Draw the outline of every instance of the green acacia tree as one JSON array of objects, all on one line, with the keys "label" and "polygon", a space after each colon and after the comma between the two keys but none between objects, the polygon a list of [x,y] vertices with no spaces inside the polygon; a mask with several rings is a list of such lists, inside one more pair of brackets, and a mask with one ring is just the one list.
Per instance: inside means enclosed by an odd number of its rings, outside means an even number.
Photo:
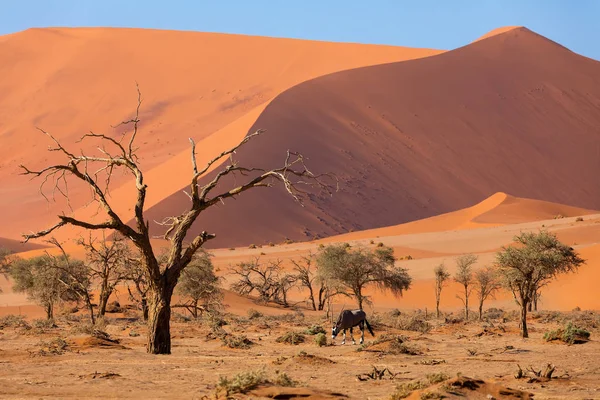
[{"label": "green acacia tree", "polygon": [[317,263],[319,270],[319,275],[346,288],[346,294],[353,296],[356,300],[359,308],[363,308],[364,303],[371,303],[369,296],[364,295],[364,289],[368,286],[374,286],[382,290],[388,290],[397,296],[402,296],[403,292],[411,287],[412,279],[406,269],[395,265],[396,260],[393,249],[389,247],[378,247],[372,250],[361,247],[354,249],[346,244],[324,246],[317,255]]},{"label": "green acacia tree", "polygon": [[497,253],[495,264],[504,286],[513,293],[514,298],[521,310],[521,333],[523,338],[528,338],[527,319],[528,307],[541,287],[556,277],[561,274],[577,271],[578,267],[585,262],[572,247],[560,242],[555,234],[544,230],[537,232],[525,232],[514,237],[514,245],[503,247],[501,251]]}]

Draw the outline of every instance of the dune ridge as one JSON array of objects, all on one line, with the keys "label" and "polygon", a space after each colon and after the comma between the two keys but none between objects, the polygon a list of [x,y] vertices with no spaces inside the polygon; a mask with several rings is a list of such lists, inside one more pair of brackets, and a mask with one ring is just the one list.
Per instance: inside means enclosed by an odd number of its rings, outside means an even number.
[{"label": "dune ridge", "polygon": [[[587,209],[600,209],[600,186],[591,183],[596,181],[594,171],[600,168],[600,79],[600,63],[581,56],[525,28],[516,28],[451,51],[425,58],[347,70],[306,81],[282,93],[265,108],[252,128],[264,128],[278,135],[252,143],[239,151],[238,158],[245,165],[262,166],[277,165],[287,149],[299,151],[310,157],[309,165],[315,172],[333,172],[340,178],[341,191],[332,198],[315,194],[305,208],[298,208],[281,190],[247,193],[244,202],[230,202],[226,208],[211,209],[193,229],[214,231],[220,234],[210,245],[216,247],[235,246],[264,241],[304,240],[409,222],[465,208],[499,191],[517,196],[565,204]],[[180,208],[186,200],[177,194],[162,201],[148,213],[159,220],[165,210]]]}]

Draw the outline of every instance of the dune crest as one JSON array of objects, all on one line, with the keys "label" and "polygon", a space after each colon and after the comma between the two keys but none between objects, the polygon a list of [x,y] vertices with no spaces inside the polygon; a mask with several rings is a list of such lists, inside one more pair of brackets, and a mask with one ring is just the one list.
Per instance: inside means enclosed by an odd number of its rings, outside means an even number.
[{"label": "dune crest", "polygon": [[583,216],[600,213],[600,211],[591,210],[538,200],[512,196],[502,192],[498,192],[473,206],[467,208],[420,220],[392,226],[350,233],[334,237],[336,241],[364,239],[377,237],[448,231],[489,227],[540,221],[556,218]]},{"label": "dune crest", "polygon": [[479,41],[510,31],[517,29],[526,28],[522,26],[506,26],[502,27],[496,28],[490,31],[473,41],[473,43]]}]

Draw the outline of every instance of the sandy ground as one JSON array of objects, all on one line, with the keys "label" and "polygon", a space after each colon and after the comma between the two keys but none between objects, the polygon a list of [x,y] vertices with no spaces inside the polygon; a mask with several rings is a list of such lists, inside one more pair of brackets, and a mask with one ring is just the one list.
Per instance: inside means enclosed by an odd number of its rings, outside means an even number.
[{"label": "sandy ground", "polygon": [[[387,354],[385,346],[377,345],[358,352],[359,345],[351,345],[349,335],[345,346],[338,337],[334,346],[317,347],[309,334],[305,342],[297,345],[278,343],[274,339],[288,331],[303,331],[320,319],[309,314],[305,317],[292,316],[291,321],[260,318],[252,322],[244,321],[225,326],[226,330],[238,335],[243,334],[256,344],[246,350],[224,348],[220,341],[207,339],[208,328],[195,323],[175,323],[172,329],[174,339],[173,354],[169,356],[153,356],[145,353],[143,329],[134,322],[119,321],[109,317],[110,324],[106,328],[126,349],[85,345],[87,336],[70,333],[65,326],[37,335],[9,328],[0,331],[0,392],[3,398],[200,398],[214,394],[219,377],[264,368],[271,379],[282,371],[307,391],[322,390],[340,393],[355,399],[387,399],[398,384],[426,378],[428,374],[443,373],[452,378],[460,374],[502,386],[535,394],[535,399],[600,399],[599,366],[600,347],[593,331],[591,342],[571,346],[543,341],[542,334],[557,324],[531,321],[531,338],[519,338],[515,322],[501,323],[444,324],[440,321],[429,321],[436,327],[428,333],[398,330],[383,326],[375,327],[376,339],[387,333],[401,334],[409,338],[406,343],[424,353],[420,355]],[[543,369],[548,362],[556,365],[555,379],[549,382],[532,383],[514,378],[518,364],[525,368]],[[65,338],[69,346],[63,355],[36,355],[40,340],[48,340],[59,336]],[[386,368],[398,375],[393,379],[359,381],[356,375],[370,373],[373,367]],[[486,398],[486,393],[474,393],[467,398]],[[140,337],[129,337],[130,331],[143,333]],[[366,344],[372,343],[374,338],[366,334]],[[317,357],[302,357],[301,351]],[[434,360],[441,362],[436,365],[426,365]],[[248,398],[264,398],[251,393]],[[486,326],[490,333],[480,335]]]}]

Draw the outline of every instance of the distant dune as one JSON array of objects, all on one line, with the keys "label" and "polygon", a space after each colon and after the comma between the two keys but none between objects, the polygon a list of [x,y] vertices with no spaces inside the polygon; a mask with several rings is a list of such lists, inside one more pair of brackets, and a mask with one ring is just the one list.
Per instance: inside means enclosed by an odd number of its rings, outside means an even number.
[{"label": "distant dune", "polygon": [[[188,181],[191,173],[188,136],[198,141],[199,161],[211,158],[218,152],[241,141],[267,103],[281,92],[304,81],[326,74],[347,69],[426,56],[441,52],[436,50],[386,46],[334,43],[211,33],[134,29],[79,28],[75,29],[50,28],[29,30],[0,37],[0,158],[0,206],[3,218],[0,236],[18,239],[21,233],[43,228],[54,221],[57,213],[70,210],[64,202],[48,205],[38,193],[38,183],[18,175],[18,164],[25,163],[33,169],[57,161],[59,154],[45,151],[52,142],[34,129],[39,127],[51,132],[77,154],[82,146],[87,152],[95,150],[97,143],[75,143],[81,135],[91,130],[120,137],[121,130],[112,130],[109,125],[131,118],[136,105],[135,81],[139,83],[143,97],[138,153],[149,185],[148,206],[174,193]],[[119,174],[114,176],[114,202],[119,211],[131,216],[128,187],[117,189],[127,179]],[[72,207],[76,210],[88,201],[89,190],[71,184]],[[91,209],[83,212],[92,215],[96,210]]]},{"label": "distant dune", "polygon": [[590,210],[537,200],[513,197],[504,193],[496,193],[483,201],[471,207],[436,216],[399,225],[354,232],[343,235],[335,236],[335,240],[350,240],[367,239],[377,237],[413,234],[432,232],[442,232],[456,230],[508,225],[562,218],[582,216],[600,213],[600,211]]},{"label": "distant dune", "polygon": [[[597,172],[600,168],[600,63],[581,56],[525,28],[517,28],[442,54],[420,59],[355,69],[327,75],[298,85],[279,95],[260,115],[253,128],[265,128],[270,134],[240,150],[237,158],[245,165],[264,167],[280,164],[287,148],[305,153],[314,172],[334,172],[340,179],[341,191],[332,198],[315,195],[305,208],[300,208],[280,189],[248,193],[242,201],[229,201],[227,206],[209,210],[194,228],[218,232],[219,236],[210,246],[219,247],[269,241],[280,242],[285,236],[299,240],[398,224],[434,216],[467,207],[499,191],[516,196],[565,204],[588,209],[600,209],[600,187],[597,183]],[[173,210],[185,206],[189,200],[179,190],[149,211],[152,219],[159,220]],[[484,223],[492,217],[482,216]]]},{"label": "distant dune", "polygon": [[46,246],[42,244],[29,242],[27,243],[23,243],[20,241],[11,239],[1,238],[0,236],[0,248],[4,248],[9,250],[14,253],[18,253],[28,251],[45,248]]}]

